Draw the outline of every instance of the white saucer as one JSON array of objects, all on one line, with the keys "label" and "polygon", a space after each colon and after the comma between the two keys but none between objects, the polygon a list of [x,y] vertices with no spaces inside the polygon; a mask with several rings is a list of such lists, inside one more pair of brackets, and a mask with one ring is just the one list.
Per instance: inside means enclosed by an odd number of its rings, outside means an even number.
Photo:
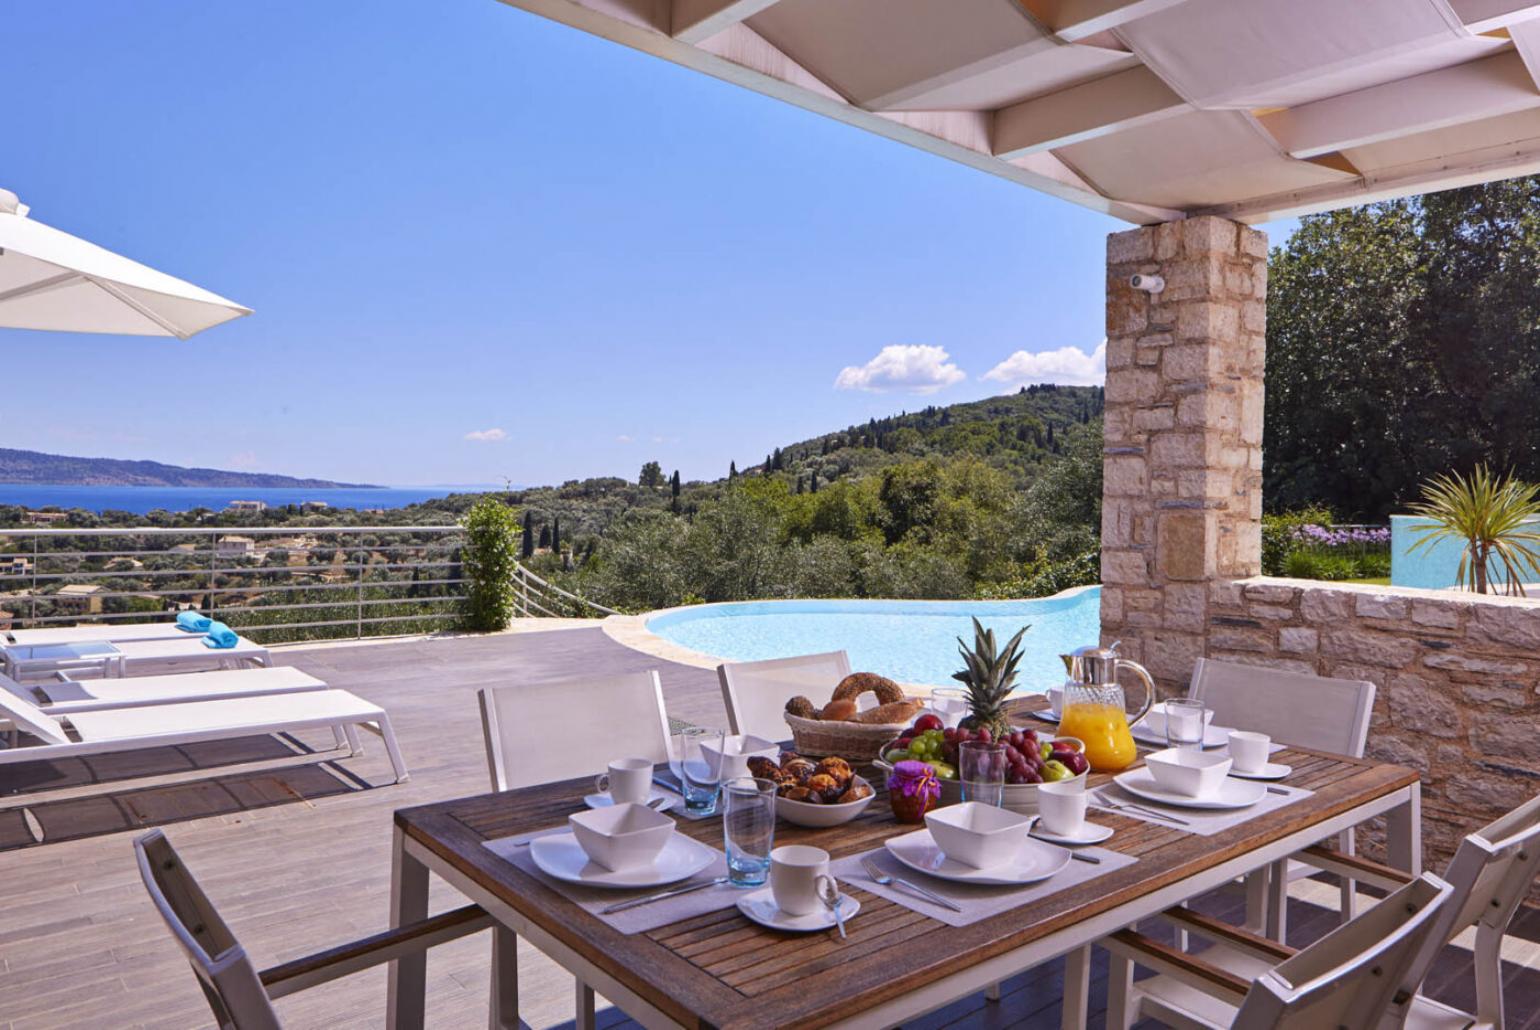
[{"label": "white saucer", "polygon": [[1033,838],[1056,844],[1070,846],[1095,844],[1106,840],[1112,836],[1114,832],[1112,828],[1087,821],[1083,824],[1081,836],[1070,837],[1054,834],[1047,830],[1039,816],[1035,821],[1030,833]]},{"label": "white saucer", "polygon": [[919,872],[956,882],[985,885],[1021,885],[1047,879],[1067,866],[1071,860],[1070,851],[1028,837],[1020,851],[1009,862],[983,869],[975,868],[948,857],[937,845],[928,829],[920,829],[885,841],[886,848],[899,862]]},{"label": "white saucer", "polygon": [[[656,807],[656,811],[665,812],[673,808],[680,800],[677,796],[653,789],[643,803],[653,804],[660,799],[666,799],[665,803]],[[588,808],[595,809],[611,807],[614,803],[609,794],[596,793],[587,795],[583,799],[584,803]]]},{"label": "white saucer", "polygon": [[1229,776],[1252,780],[1274,781],[1283,779],[1292,773],[1292,767],[1286,764],[1268,762],[1258,771],[1244,772],[1232,767]]},{"label": "white saucer", "polygon": [[534,838],[529,847],[530,856],[539,869],[557,879],[587,886],[605,888],[631,888],[659,886],[685,879],[705,869],[715,861],[718,854],[714,849],[683,834],[674,833],[652,864],[616,872],[590,861],[571,831]]},{"label": "white saucer", "polygon": [[[750,920],[772,929],[791,932],[810,932],[836,927],[835,914],[824,906],[806,915],[794,916],[785,913],[776,906],[771,888],[766,887],[751,892],[739,898],[736,903],[738,909]],[[842,916],[848,922],[860,909],[860,903],[850,895],[841,893],[837,902]]]},{"label": "white saucer", "polygon": [[1116,775],[1114,782],[1129,793],[1148,800],[1172,806],[1199,809],[1232,809],[1248,807],[1260,801],[1266,796],[1267,789],[1264,783],[1227,778],[1222,781],[1217,791],[1209,796],[1200,798],[1173,793],[1158,785],[1148,768],[1142,767]]}]

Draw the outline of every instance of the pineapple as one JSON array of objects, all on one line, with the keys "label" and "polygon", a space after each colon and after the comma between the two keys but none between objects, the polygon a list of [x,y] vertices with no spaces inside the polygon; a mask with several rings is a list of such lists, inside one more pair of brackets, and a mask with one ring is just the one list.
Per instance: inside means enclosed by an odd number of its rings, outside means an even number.
[{"label": "pineapple", "polygon": [[958,637],[959,651],[966,667],[952,676],[967,688],[970,713],[960,724],[969,729],[988,729],[993,740],[999,740],[1012,730],[1004,709],[1008,697],[1015,684],[1017,667],[1022,657],[1020,646],[1023,636],[1030,626],[1024,626],[997,652],[995,633],[986,629],[974,618],[975,641],[972,650]]}]

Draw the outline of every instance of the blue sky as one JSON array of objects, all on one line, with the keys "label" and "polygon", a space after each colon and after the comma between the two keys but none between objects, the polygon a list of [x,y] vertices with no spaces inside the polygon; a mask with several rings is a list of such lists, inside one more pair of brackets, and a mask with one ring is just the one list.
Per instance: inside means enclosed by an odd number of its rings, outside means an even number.
[{"label": "blue sky", "polygon": [[486,0],[270,0],[254,5],[199,0],[18,5],[7,17],[8,146],[0,177],[42,220],[242,302],[257,313],[186,342],[0,331],[8,400],[0,412],[0,446],[399,484],[557,481],[592,475],[633,475],[648,458],[697,479],[759,460],[771,447],[893,411],[986,396],[1032,374],[1083,377],[1085,359],[1016,357],[994,381],[982,378],[1018,351],[1094,350],[1102,336],[1103,239],[1119,222]]}]

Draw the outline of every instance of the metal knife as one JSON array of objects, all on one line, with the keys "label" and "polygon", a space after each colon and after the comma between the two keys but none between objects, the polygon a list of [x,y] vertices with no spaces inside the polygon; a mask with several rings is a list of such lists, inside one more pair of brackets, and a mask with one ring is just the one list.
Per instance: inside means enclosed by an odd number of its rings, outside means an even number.
[{"label": "metal knife", "polygon": [[723,876],[713,880],[694,883],[615,903],[599,910],[600,914],[610,914],[664,899],[727,883],[729,878]]}]

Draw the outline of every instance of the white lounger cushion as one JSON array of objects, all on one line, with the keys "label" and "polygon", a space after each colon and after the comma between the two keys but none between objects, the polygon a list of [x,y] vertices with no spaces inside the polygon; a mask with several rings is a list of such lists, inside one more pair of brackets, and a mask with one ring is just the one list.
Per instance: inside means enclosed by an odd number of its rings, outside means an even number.
[{"label": "white lounger cushion", "polygon": [[50,703],[46,711],[55,715],[78,709],[148,705],[327,689],[327,683],[293,667],[234,669],[117,679],[102,679],[39,683],[25,688],[34,694],[41,693]]},{"label": "white lounger cushion", "polygon": [[312,725],[328,725],[368,721],[384,715],[380,708],[342,689],[162,705],[106,711],[73,713],[66,717],[84,742],[164,736],[186,739],[188,735],[216,731],[219,736],[229,735],[224,731],[246,731],[259,732]]},{"label": "white lounger cushion", "polygon": [[16,630],[0,634],[0,643],[9,643],[15,646],[41,646],[69,643],[103,641],[127,641],[173,639],[195,639],[202,635],[179,630],[173,621],[143,624],[119,625],[101,624],[43,628],[27,630]]},{"label": "white lounger cushion", "polygon": [[125,665],[137,662],[173,662],[179,660],[214,659],[242,659],[267,661],[268,649],[242,637],[234,648],[212,648],[205,645],[202,636],[189,635],[184,639],[170,639],[127,641],[115,643]]}]

